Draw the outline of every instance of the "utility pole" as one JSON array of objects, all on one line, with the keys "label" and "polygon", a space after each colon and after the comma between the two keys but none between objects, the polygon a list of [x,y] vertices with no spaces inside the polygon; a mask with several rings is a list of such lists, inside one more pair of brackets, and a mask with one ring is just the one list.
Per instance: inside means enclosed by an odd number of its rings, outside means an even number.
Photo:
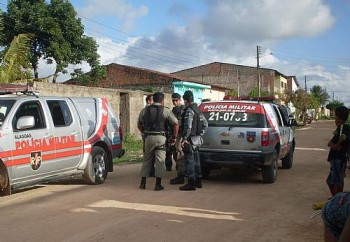
[{"label": "utility pole", "polygon": [[237,71],[237,89],[238,97],[240,97],[240,77],[238,69]]},{"label": "utility pole", "polygon": [[259,67],[259,61],[261,49],[261,47],[257,45],[257,74],[258,90],[258,97],[260,97],[261,88],[260,87],[260,75],[259,71],[260,73],[259,69],[260,65]]},{"label": "utility pole", "polygon": [[307,94],[307,85],[306,74],[305,77],[305,91]]}]

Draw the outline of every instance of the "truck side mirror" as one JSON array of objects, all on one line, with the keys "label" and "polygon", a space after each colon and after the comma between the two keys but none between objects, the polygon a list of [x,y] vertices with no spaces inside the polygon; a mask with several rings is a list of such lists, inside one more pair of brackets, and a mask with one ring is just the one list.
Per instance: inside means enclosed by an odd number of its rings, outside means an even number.
[{"label": "truck side mirror", "polygon": [[293,118],[289,118],[288,123],[289,126],[297,126],[297,121]]},{"label": "truck side mirror", "polygon": [[16,127],[18,130],[22,130],[32,128],[35,126],[35,121],[33,116],[23,116],[18,119]]}]

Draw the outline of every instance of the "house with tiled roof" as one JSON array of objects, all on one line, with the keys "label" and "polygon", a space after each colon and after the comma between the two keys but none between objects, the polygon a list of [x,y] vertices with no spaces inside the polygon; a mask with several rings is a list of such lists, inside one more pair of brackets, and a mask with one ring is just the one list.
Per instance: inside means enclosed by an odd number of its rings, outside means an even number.
[{"label": "house with tiled roof", "polygon": [[148,92],[153,92],[158,91],[166,93],[172,93],[176,92],[182,95],[187,90],[191,90],[194,92],[195,102],[201,102],[201,100],[209,98],[213,100],[221,100],[230,89],[228,88],[213,84],[209,84],[195,79],[187,78],[173,74],[164,73],[147,69],[112,63],[106,66],[107,77],[95,83],[88,82],[90,83],[82,84],[77,82],[73,79],[65,82],[67,84],[83,85],[93,87],[93,86],[107,88],[125,89],[134,90],[142,90]]}]

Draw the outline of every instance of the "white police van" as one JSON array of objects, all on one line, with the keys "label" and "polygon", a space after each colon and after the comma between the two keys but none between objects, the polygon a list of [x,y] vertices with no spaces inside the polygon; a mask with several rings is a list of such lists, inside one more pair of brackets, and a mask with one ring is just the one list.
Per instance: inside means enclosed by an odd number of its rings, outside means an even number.
[{"label": "white police van", "polygon": [[[277,176],[278,160],[282,158],[282,168],[289,169],[292,167],[295,144],[295,130],[293,126],[295,122],[286,107],[265,101],[261,98],[257,101],[249,100],[244,100],[241,98],[225,97],[224,101],[215,101],[203,102],[199,107],[208,121],[209,126],[203,138],[203,144],[199,150],[201,162],[203,178],[208,178],[211,170],[223,167],[252,166],[260,167],[262,171],[263,182],[270,183],[275,182]],[[265,98],[265,100],[272,100],[269,98]]]},{"label": "white police van", "polygon": [[[12,190],[26,186],[54,180],[76,174],[82,174],[85,181],[89,184],[100,184],[104,182],[109,171],[113,171],[113,159],[124,155],[125,151],[122,147],[122,134],[119,122],[106,98],[70,97],[40,97],[36,95],[24,94],[26,95],[0,95],[0,195],[10,195]],[[0,88],[0,94],[25,91],[24,87],[11,87]]]}]

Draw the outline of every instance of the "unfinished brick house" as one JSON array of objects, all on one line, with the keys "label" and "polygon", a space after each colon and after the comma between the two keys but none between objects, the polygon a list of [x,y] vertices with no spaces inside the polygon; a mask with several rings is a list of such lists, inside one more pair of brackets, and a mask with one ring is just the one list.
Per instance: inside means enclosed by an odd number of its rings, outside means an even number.
[{"label": "unfinished brick house", "polygon": [[283,93],[290,88],[300,87],[295,76],[290,77],[272,69],[252,67],[218,62],[215,62],[183,70],[177,72],[171,73],[175,75],[205,83],[209,85],[216,85],[235,90],[241,96],[247,96],[253,89],[258,88],[258,75],[260,78],[260,87],[261,93],[266,92],[272,95],[278,95],[278,93]]}]

